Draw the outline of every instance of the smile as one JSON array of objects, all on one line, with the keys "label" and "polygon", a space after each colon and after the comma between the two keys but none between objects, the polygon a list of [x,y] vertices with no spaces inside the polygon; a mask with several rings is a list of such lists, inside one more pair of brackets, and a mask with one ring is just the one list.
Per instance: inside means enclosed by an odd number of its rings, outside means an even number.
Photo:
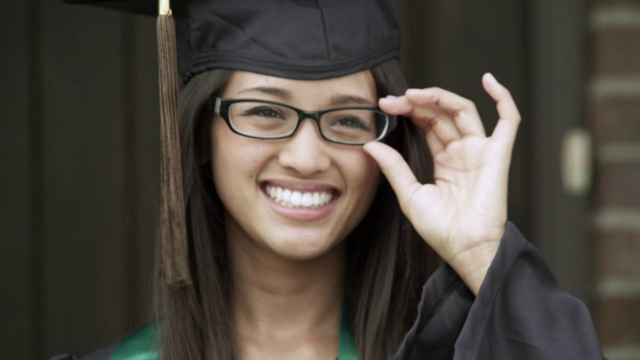
[{"label": "smile", "polygon": [[293,208],[316,208],[321,207],[329,203],[333,199],[333,195],[331,191],[311,192],[292,191],[292,190],[274,186],[266,186],[265,191],[268,196],[276,202],[286,207]]}]

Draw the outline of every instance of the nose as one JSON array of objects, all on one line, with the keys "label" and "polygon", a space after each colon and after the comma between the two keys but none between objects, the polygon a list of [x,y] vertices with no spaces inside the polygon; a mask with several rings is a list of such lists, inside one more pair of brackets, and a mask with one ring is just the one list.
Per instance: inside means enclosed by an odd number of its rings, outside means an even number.
[{"label": "nose", "polygon": [[285,139],[285,143],[281,152],[278,158],[281,166],[291,169],[303,176],[308,176],[328,169],[330,165],[330,159],[327,152],[328,143],[321,137],[316,123],[311,119],[304,119],[296,132],[292,137]]}]

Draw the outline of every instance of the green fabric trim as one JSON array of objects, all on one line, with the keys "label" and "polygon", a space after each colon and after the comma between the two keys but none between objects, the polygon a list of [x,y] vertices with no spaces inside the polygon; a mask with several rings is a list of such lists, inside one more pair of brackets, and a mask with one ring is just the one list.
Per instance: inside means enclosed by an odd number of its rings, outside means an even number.
[{"label": "green fabric trim", "polygon": [[159,358],[157,342],[156,343],[157,329],[154,322],[152,322],[137,330],[123,341],[121,343],[109,360],[158,360]]},{"label": "green fabric trim", "polygon": [[349,326],[347,312],[344,306],[343,307],[341,317],[339,335],[339,349],[338,360],[357,360],[357,351]]},{"label": "green fabric trim", "polygon": [[[156,339],[157,329],[154,322],[152,322],[139,329],[123,340],[109,360],[159,360],[158,346]],[[339,338],[339,351],[338,360],[357,360],[357,351],[351,334],[348,327],[348,320],[344,310],[343,310],[340,323]]]}]

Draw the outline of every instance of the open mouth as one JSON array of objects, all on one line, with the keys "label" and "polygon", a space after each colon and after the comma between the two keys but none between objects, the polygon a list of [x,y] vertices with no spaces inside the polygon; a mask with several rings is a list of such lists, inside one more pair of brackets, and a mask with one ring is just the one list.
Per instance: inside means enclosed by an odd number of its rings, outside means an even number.
[{"label": "open mouth", "polygon": [[318,208],[326,205],[332,201],[335,197],[335,192],[330,190],[316,191],[307,191],[293,190],[272,185],[264,185],[264,191],[271,199],[283,206],[291,208]]}]

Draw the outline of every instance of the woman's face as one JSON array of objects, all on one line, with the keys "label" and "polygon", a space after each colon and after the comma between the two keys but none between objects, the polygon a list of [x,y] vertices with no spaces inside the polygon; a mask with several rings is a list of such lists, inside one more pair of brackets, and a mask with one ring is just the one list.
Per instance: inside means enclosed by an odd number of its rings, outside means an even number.
[{"label": "woman's face", "polygon": [[[302,260],[317,258],[340,244],[362,219],[368,210],[375,195],[379,178],[379,170],[373,159],[364,153],[361,147],[335,144],[322,140],[314,119],[304,119],[293,137],[277,140],[262,140],[243,137],[232,132],[220,116],[216,115],[211,127],[211,155],[214,179],[217,191],[226,209],[226,228],[228,241],[254,253],[264,253],[290,259]],[[257,99],[274,101],[311,111],[347,106],[377,106],[377,96],[373,79],[368,70],[345,77],[314,81],[293,80],[245,72],[235,72],[221,96],[225,99]]]}]

